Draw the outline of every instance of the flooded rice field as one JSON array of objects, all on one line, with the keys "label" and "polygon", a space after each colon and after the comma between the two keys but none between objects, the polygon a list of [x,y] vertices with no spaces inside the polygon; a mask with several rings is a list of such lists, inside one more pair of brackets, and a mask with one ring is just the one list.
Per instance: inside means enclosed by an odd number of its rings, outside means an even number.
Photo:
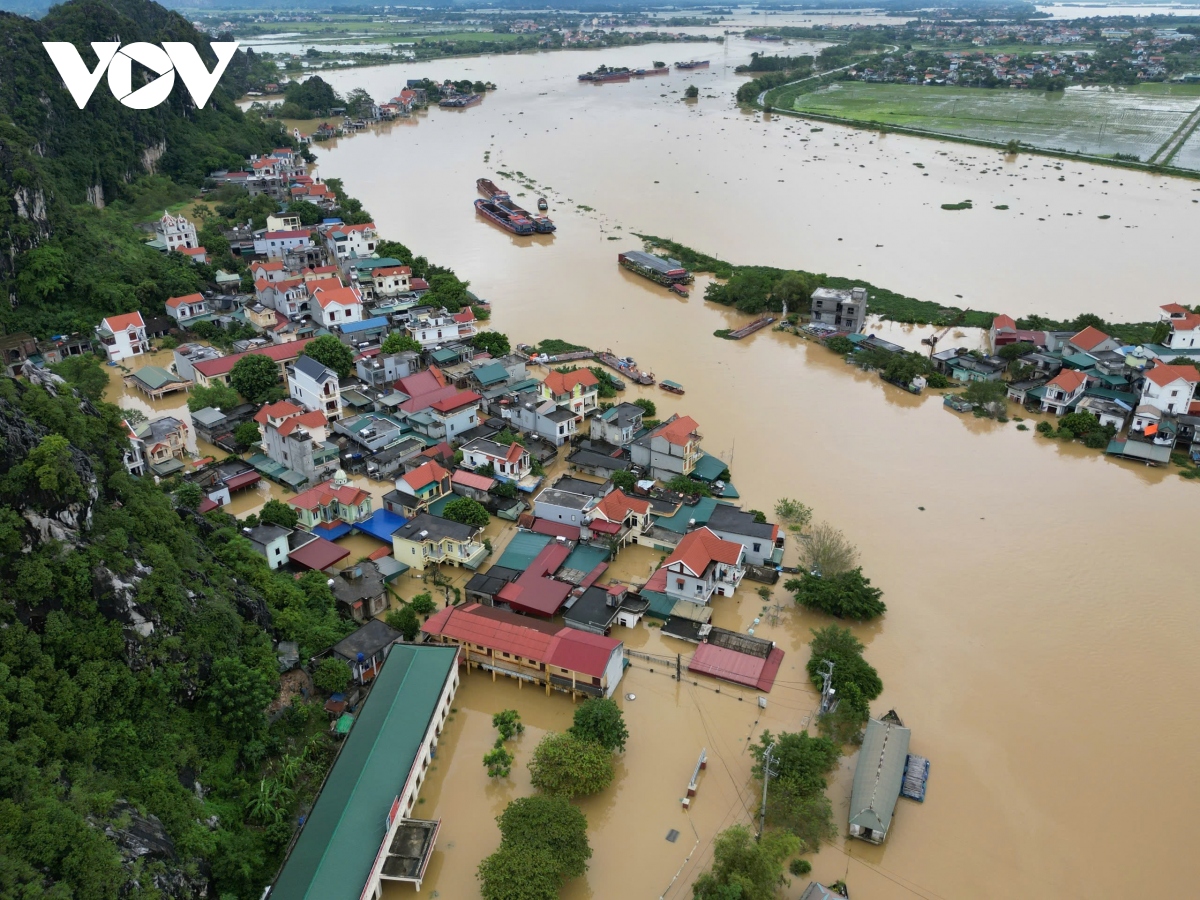
[{"label": "flooded rice field", "polygon": [[[492,324],[519,341],[555,337],[617,351],[687,388],[684,398],[633,386],[626,392],[698,419],[705,450],[728,461],[745,506],[768,510],[781,495],[802,499],[859,545],[865,572],[885,593],[887,616],[855,629],[886,686],[873,711],[895,708],[913,730],[913,750],[933,760],[926,803],[902,802],[885,846],[837,840],[812,857],[817,880],[846,879],[855,898],[1118,898],[1141,892],[1191,897],[1200,866],[1178,839],[1160,834],[1200,801],[1200,782],[1188,777],[1200,722],[1186,711],[1200,689],[1199,620],[1188,548],[1200,493],[1170,471],[1111,461],[1088,449],[946,410],[937,395],[914,397],[791,335],[764,330],[739,343],[711,336],[748,319],[702,301],[703,278],[689,299],[675,297],[615,265],[633,229],[670,237],[728,259],[856,275],[915,296],[979,308],[1138,320],[1154,317],[1159,303],[1194,292],[1195,184],[1068,162],[1064,182],[1039,156],[1010,159],[986,151],[743,114],[728,99],[750,47],[733,40],[723,48],[636,47],[613,51],[450,61],[344,73],[335,84],[391,97],[409,76],[490,78],[501,86],[478,107],[452,114],[442,110],[319,148],[321,176],[338,177],[373,213],[384,234],[455,270],[495,305]],[[755,800],[746,745],[761,731],[805,728],[815,701],[803,674],[809,629],[829,620],[794,608],[779,587],[756,633],[776,641],[788,654],[763,711],[750,691],[706,680],[680,682],[639,662],[627,671],[620,694],[632,737],[611,789],[583,803],[594,853],[588,874],[565,888],[564,898],[687,897],[721,827],[750,820]],[[444,822],[425,892],[454,900],[478,897],[474,868],[500,841],[493,820],[509,799],[530,791],[525,764],[542,733],[569,725],[572,703],[475,672],[465,678],[420,811]],[[473,216],[474,181],[503,167],[535,182],[548,195],[559,232],[536,239],[514,238]],[[714,60],[710,71],[600,87],[575,84],[575,74],[600,64],[637,65],[703,50]],[[527,725],[510,783],[489,784],[480,759],[494,738],[489,716],[504,707],[519,708]],[[743,631],[764,608],[750,587],[716,601],[715,624]],[[691,648],[644,626],[615,633],[633,649],[671,656]],[[635,547],[617,557],[613,578],[646,579],[660,556]],[[854,756],[845,759],[831,790],[837,822],[844,827]],[[711,759],[690,814],[678,804],[702,746]],[[918,349],[921,330],[890,324],[881,335]],[[948,214],[938,204],[967,198],[985,208]],[[680,102],[684,85],[701,86],[697,104]],[[784,895],[795,899],[806,881],[797,878]]]}]

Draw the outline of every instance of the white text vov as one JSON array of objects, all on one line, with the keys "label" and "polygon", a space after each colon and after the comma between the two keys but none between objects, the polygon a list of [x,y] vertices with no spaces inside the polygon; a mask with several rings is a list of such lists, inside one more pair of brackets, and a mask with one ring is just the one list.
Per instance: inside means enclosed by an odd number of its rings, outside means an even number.
[{"label": "white text vov", "polygon": [[[89,71],[76,47],[68,42],[42,42],[79,109],[84,108],[107,69],[110,92],[125,106],[134,109],[149,109],[164,102],[172,90],[177,71],[198,108],[204,106],[237,49],[238,41],[209,43],[218,60],[212,72],[207,70],[195,46],[186,42],[163,42],[161,46],[144,42],[133,43],[122,47],[119,42],[90,42],[99,61],[94,71]],[[160,76],[135,91],[132,87],[132,64],[136,61]]]}]

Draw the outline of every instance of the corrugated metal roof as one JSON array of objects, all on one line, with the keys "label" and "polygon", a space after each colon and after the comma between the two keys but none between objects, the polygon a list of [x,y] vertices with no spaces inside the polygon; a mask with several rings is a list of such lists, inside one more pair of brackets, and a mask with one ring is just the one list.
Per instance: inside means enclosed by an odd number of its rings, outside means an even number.
[{"label": "corrugated metal roof", "polygon": [[911,730],[900,725],[871,718],[868,723],[861,748],[853,781],[849,820],[849,824],[884,832],[888,829],[898,800],[911,737]]},{"label": "corrugated metal roof", "polygon": [[357,896],[365,886],[384,834],[386,818],[394,798],[402,791],[448,679],[453,676],[458,649],[398,644],[392,648],[308,818],[271,892],[278,900],[324,900],[328,898]]}]

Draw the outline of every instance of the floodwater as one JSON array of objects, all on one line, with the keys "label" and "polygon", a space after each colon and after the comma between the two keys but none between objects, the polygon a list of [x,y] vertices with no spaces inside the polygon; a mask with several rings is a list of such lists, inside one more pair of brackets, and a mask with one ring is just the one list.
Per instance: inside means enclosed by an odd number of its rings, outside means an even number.
[{"label": "floodwater", "polygon": [[[858,544],[866,574],[884,590],[889,612],[880,622],[854,627],[887,686],[873,711],[895,708],[913,729],[913,750],[933,760],[928,799],[923,805],[902,801],[888,843],[880,849],[838,839],[813,857],[815,878],[847,880],[857,900],[884,898],[1113,898],[1143,892],[1192,897],[1200,863],[1170,832],[1200,800],[1200,781],[1189,776],[1200,720],[1187,712],[1200,689],[1200,663],[1194,648],[1200,622],[1187,546],[1200,493],[1170,471],[1110,461],[1098,453],[943,409],[937,394],[915,398],[790,335],[765,330],[740,343],[711,336],[747,318],[704,302],[701,289],[679,299],[615,266],[634,229],[670,237],[728,259],[855,275],[918,297],[980,308],[1071,316],[1087,309],[1127,321],[1152,318],[1159,302],[1193,293],[1196,184],[1068,162],[1060,173],[1038,156],[1009,159],[986,150],[759,117],[732,108],[733,66],[756,48],[734,39],[722,47],[646,46],[599,52],[450,60],[333,75],[339,91],[363,84],[377,97],[391,97],[409,76],[484,78],[501,86],[476,109],[438,111],[318,148],[321,175],[338,178],[371,209],[384,234],[455,270],[494,304],[493,325],[519,341],[555,337],[613,349],[687,388],[684,398],[647,388],[662,413],[685,412],[698,418],[706,450],[727,459],[746,506],[769,510],[781,495],[801,498]],[[750,818],[754,802],[745,742],[759,731],[803,728],[814,701],[802,675],[808,629],[827,620],[792,609],[780,588],[781,619],[758,627],[788,652],[763,714],[735,688],[675,683],[662,673],[632,667],[621,687],[632,736],[614,787],[584,804],[595,854],[590,872],[563,892],[569,898],[685,896],[720,827]],[[473,868],[499,841],[492,819],[508,799],[528,791],[524,764],[540,733],[568,725],[571,703],[473,672],[465,681],[422,811],[444,819],[442,836],[425,891],[454,899],[477,897]],[[473,216],[474,180],[520,169],[544,189],[560,230],[550,238],[516,239]],[[507,705],[520,709],[529,723],[510,785],[488,785],[480,759],[493,738],[489,714]],[[599,65],[640,65],[686,55],[713,59],[710,71],[597,87],[575,83],[574,74]],[[717,603],[717,623],[746,628],[763,604],[748,589]],[[677,804],[702,746],[711,760],[689,820]],[[631,647],[672,654],[689,650],[645,627],[619,634]],[[618,557],[618,576],[644,578],[658,557],[638,549]],[[839,827],[844,828],[853,756],[845,760],[831,793]],[[972,198],[976,210],[944,213],[938,204]],[[679,100],[688,82],[702,88],[697,104]]]}]

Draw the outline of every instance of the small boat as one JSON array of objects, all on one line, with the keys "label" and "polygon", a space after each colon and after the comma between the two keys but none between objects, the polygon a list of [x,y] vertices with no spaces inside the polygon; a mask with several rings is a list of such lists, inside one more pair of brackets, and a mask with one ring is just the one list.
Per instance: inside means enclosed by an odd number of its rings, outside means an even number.
[{"label": "small boat", "polygon": [[685,393],[683,386],[673,381],[667,380],[663,380],[660,384],[661,388],[671,393],[681,395]]},{"label": "small boat", "polygon": [[544,211],[548,210],[548,203],[545,197],[540,197],[537,202],[537,207],[540,211]]},{"label": "small boat", "polygon": [[689,296],[689,292],[684,285],[676,283],[671,285],[669,289],[673,292],[685,298]]},{"label": "small boat", "polygon": [[616,391],[624,391],[627,386],[625,382],[619,378],[613,375],[609,375],[609,381]]},{"label": "small boat", "polygon": [[680,62],[675,62],[675,68],[683,70],[689,70],[703,68],[708,68],[710,63],[709,60],[690,60],[692,61]]}]

